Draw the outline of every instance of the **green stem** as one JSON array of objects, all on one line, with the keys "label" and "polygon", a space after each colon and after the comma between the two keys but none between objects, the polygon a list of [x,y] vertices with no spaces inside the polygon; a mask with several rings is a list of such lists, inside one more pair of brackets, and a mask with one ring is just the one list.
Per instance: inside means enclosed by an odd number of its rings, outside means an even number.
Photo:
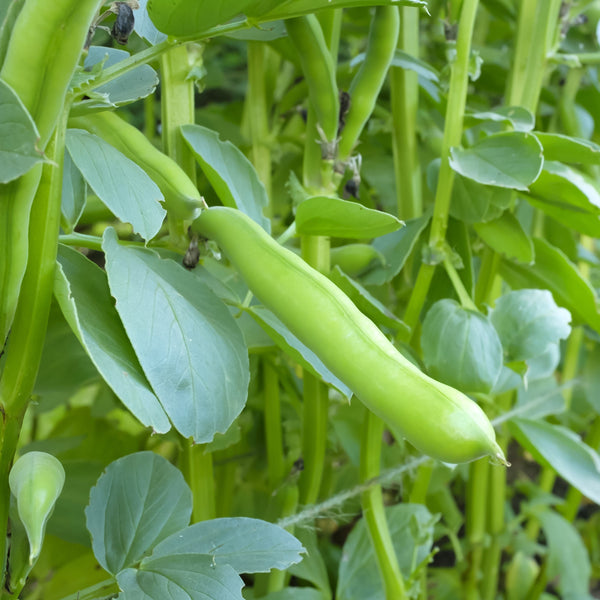
[{"label": "green stem", "polygon": [[494,290],[496,285],[498,269],[501,261],[500,255],[488,247],[484,249],[481,266],[475,288],[475,304],[480,307],[485,303],[489,303],[494,297]]},{"label": "green stem", "polygon": [[[161,116],[163,147],[164,152],[176,161],[194,183],[196,179],[196,163],[194,155],[183,139],[180,130],[181,125],[193,124],[195,120],[194,93],[194,80],[188,76],[192,66],[190,54],[193,49],[186,46],[177,46],[164,53],[161,57],[161,72],[162,76],[161,97]],[[170,237],[175,245],[184,249],[188,247],[187,228],[183,220],[174,218],[170,213],[168,219]]]},{"label": "green stem", "polygon": [[[40,183],[33,201],[29,225],[29,251],[27,267],[22,283],[19,301],[6,350],[6,359],[0,381],[0,410],[2,421],[2,434],[0,452],[0,557],[6,557],[7,508],[9,503],[8,472],[14,456],[23,417],[33,390],[42,354],[54,284],[54,276],[60,220],[63,163],[67,117],[70,105],[66,104],[53,138],[46,152],[50,161],[44,164]],[[4,579],[4,569],[2,569],[2,584]]]},{"label": "green stem", "polygon": [[[390,67],[390,85],[392,116],[392,135],[398,216],[403,219],[416,218],[422,214],[421,172],[417,149],[416,122],[419,94],[418,76],[415,71],[398,67]],[[400,33],[398,47],[415,58],[419,57],[419,9],[414,7],[401,7]]]},{"label": "green stem", "polygon": [[62,598],[61,600],[93,600],[103,598],[113,598],[120,591],[118,586],[114,579],[108,579],[88,587],[75,593]]},{"label": "green stem", "polygon": [[[362,493],[362,500],[363,514],[366,521],[384,586],[386,600],[402,600],[407,598],[403,577],[399,566],[385,515],[382,489],[380,485],[374,485]],[[360,471],[361,481],[365,482],[380,475],[381,447],[384,425],[382,421],[368,410],[363,430],[361,446]]]},{"label": "green stem", "polygon": [[483,547],[486,530],[487,508],[486,504],[490,464],[486,457],[471,464],[469,470],[469,477],[467,485],[466,504],[466,533],[469,546],[469,562],[466,581],[466,592],[465,599],[470,600],[476,600],[480,598],[479,588],[481,577],[481,568],[484,548]]},{"label": "green stem", "polygon": [[330,9],[332,10],[321,11],[318,16],[323,32],[326,44],[329,50],[334,63],[337,63],[337,59],[340,39],[343,11],[340,9]]},{"label": "green stem", "polygon": [[[456,47],[456,58],[451,68],[450,85],[446,110],[444,135],[441,154],[441,161],[436,192],[429,242],[432,247],[440,246],[444,241],[447,227],[454,175],[449,162],[451,148],[459,145],[461,141],[468,86],[469,62],[472,36],[479,0],[463,0]],[[427,295],[435,269],[433,265],[422,264],[403,320],[414,330]]]},{"label": "green stem", "polygon": [[283,441],[281,425],[281,413],[278,372],[272,362],[271,357],[266,356],[262,362],[263,372],[264,400],[264,420],[267,455],[268,476],[271,492],[281,485],[285,475],[285,467]]},{"label": "green stem", "polygon": [[181,469],[188,484],[192,490],[193,496],[192,522],[214,519],[216,515],[212,453],[206,451],[206,444],[194,444],[191,440],[183,439],[182,458]]},{"label": "green stem", "polygon": [[269,142],[268,111],[266,96],[265,65],[265,55],[267,48],[264,43],[250,41],[248,45],[248,94],[246,100],[247,116],[249,125],[252,148],[252,161],[269,197],[271,188],[271,152]]},{"label": "green stem", "polygon": [[558,22],[561,0],[521,0],[517,30],[517,35],[513,65],[506,95],[508,105],[518,105],[526,108],[535,114],[544,78],[548,54],[554,42],[554,36]]},{"label": "green stem", "polygon": [[443,262],[446,272],[460,300],[462,307],[468,309],[476,311],[478,310],[475,304],[468,293],[463,283],[454,266],[449,258],[445,258]]}]

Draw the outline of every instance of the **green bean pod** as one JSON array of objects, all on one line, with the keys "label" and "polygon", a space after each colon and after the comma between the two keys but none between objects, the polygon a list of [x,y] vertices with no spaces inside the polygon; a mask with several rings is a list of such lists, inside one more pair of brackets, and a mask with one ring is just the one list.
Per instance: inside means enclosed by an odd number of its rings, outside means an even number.
[{"label": "green bean pod", "polygon": [[449,463],[468,462],[487,455],[504,462],[504,455],[496,441],[492,425],[477,404],[460,392],[427,376],[400,354],[393,345],[367,317],[363,315],[340,289],[292,252],[282,247],[248,217],[239,211],[224,207],[215,207],[204,210],[193,226],[198,233],[216,241],[245,280],[251,291],[307,346],[313,351],[334,374],[350,387],[359,400],[393,429],[402,433],[414,446],[427,455]]},{"label": "green bean pod", "polygon": [[371,25],[365,58],[353,80],[349,91],[350,97],[350,107],[346,116],[345,125],[341,133],[339,145],[339,159],[343,161],[348,158],[374,108],[396,49],[400,25],[399,11],[397,6],[380,6],[375,9],[375,13]]},{"label": "green bean pod", "polygon": [[385,256],[370,244],[356,243],[333,248],[330,250],[331,263],[331,267],[338,266],[350,277],[355,277],[361,275],[370,268],[378,264],[383,266],[385,263]]},{"label": "green bean pod", "polygon": [[44,452],[32,451],[21,456],[14,464],[9,475],[9,486],[16,500],[19,517],[26,531],[29,542],[29,561],[32,565],[39,555],[44,537],[46,525],[64,485],[65,477],[64,469],[60,461],[53,456]]},{"label": "green bean pod", "polygon": [[337,134],[339,115],[339,96],[335,74],[335,67],[329,51],[319,22],[316,16],[312,14],[285,20],[286,29],[291,42],[296,49],[309,90],[309,99],[315,111],[318,123],[324,132],[327,141],[335,141]]},{"label": "green bean pod", "polygon": [[99,136],[141,167],[158,186],[165,197],[165,207],[170,214],[176,218],[184,220],[197,218],[201,207],[205,206],[204,202],[195,185],[182,168],[171,158],[156,148],[140,130],[125,121],[114,112],[104,111],[70,119],[69,126],[82,129]]},{"label": "green bean pod", "polygon": [[[64,108],[67,91],[81,53],[90,24],[103,1],[96,0],[26,0],[15,21],[0,73],[0,77],[14,89],[36,123],[40,136],[38,148],[44,150]],[[17,180],[0,186],[0,350],[3,347],[13,320],[21,284],[27,262],[28,248],[29,213],[41,174],[41,164],[37,166]]]}]

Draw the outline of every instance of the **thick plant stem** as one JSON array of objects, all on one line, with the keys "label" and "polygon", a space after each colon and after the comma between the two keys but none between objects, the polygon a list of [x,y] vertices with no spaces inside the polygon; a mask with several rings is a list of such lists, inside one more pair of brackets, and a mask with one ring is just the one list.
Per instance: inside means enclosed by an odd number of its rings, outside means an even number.
[{"label": "thick plant stem", "polygon": [[285,471],[283,440],[281,425],[281,412],[279,388],[279,379],[277,371],[271,360],[267,355],[262,362],[263,373],[264,403],[264,421],[266,442],[268,475],[270,488],[273,493],[284,479]]},{"label": "thick plant stem", "polygon": [[490,466],[487,457],[476,461],[470,465],[466,499],[466,532],[469,545],[469,563],[465,586],[465,599],[470,600],[477,600],[481,597],[479,590],[483,552],[483,546],[486,529],[487,507],[485,489],[487,491]]},{"label": "thick plant stem", "polygon": [[[6,348],[6,359],[0,381],[0,416],[2,420],[2,435],[0,445],[0,557],[6,557],[7,508],[9,504],[8,472],[13,461],[23,417],[35,383],[43,349],[53,289],[60,218],[63,162],[68,106],[66,106],[47,151],[50,162],[44,164],[40,183],[34,198],[29,224],[29,251],[27,267],[21,286],[21,291],[9,341]],[[5,574],[2,568],[2,580]]]},{"label": "thick plant stem", "polygon": [[[170,49],[161,56],[161,72],[162,76],[161,99],[161,116],[163,151],[177,162],[194,183],[196,179],[196,163],[193,154],[186,144],[180,132],[180,126],[193,123],[195,119],[194,102],[194,81],[188,77],[192,64],[191,49],[186,46],[179,46]],[[167,218],[171,240],[176,247],[185,250],[188,244],[187,231],[186,225],[183,220],[177,219],[169,214]]]},{"label": "thick plant stem", "polygon": [[190,440],[183,440],[181,469],[188,484],[192,490],[193,496],[192,523],[216,518],[215,495],[212,454],[206,450],[206,444],[195,444]]},{"label": "thick plant stem", "polygon": [[248,42],[248,93],[246,101],[246,105],[252,150],[251,158],[259,176],[265,187],[268,196],[270,196],[271,182],[271,153],[269,142],[268,111],[266,97],[265,66],[265,54],[267,49],[264,43],[257,42]]},{"label": "thick plant stem", "polygon": [[[415,71],[398,67],[390,67],[390,85],[392,116],[392,136],[398,216],[403,219],[411,219],[420,216],[422,212],[421,172],[417,149],[416,125],[419,91],[418,76]],[[400,7],[400,28],[398,48],[416,58],[419,54],[419,9],[414,7]]]},{"label": "thick plant stem", "polygon": [[[460,145],[468,87],[469,62],[472,36],[479,0],[464,0],[461,11],[456,49],[456,57],[451,69],[450,87],[445,118],[445,125],[441,156],[441,160],[429,241],[431,247],[441,246],[445,240],[454,175],[449,162],[451,147]],[[403,320],[414,330],[427,295],[436,266],[426,264],[422,264]]]},{"label": "thick plant stem", "polygon": [[[407,598],[403,577],[398,564],[387,522],[384,507],[382,489],[380,484],[367,489],[361,496],[363,512],[374,549],[378,565],[384,586],[386,600],[402,600]],[[361,444],[360,475],[362,483],[380,475],[381,444],[384,427],[383,422],[368,410],[364,426]]]},{"label": "thick plant stem", "polygon": [[521,0],[517,29],[517,36],[512,71],[512,76],[509,80],[506,96],[508,105],[518,105],[526,108],[535,114],[543,82],[547,56],[554,42],[561,0]]}]

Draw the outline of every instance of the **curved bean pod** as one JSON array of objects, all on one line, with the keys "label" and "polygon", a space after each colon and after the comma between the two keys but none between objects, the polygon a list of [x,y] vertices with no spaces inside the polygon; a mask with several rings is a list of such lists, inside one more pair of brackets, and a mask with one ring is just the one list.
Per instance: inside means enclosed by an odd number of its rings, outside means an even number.
[{"label": "curved bean pod", "polygon": [[492,425],[477,404],[460,392],[427,376],[400,354],[393,345],[369,319],[363,315],[340,289],[293,253],[282,247],[242,212],[224,207],[214,207],[203,211],[192,227],[201,234],[216,241],[243,277],[251,291],[286,324],[291,331],[318,356],[332,372],[349,386],[360,400],[389,426],[400,432],[417,448],[425,454],[449,463],[468,462],[487,455],[504,462],[504,456],[496,441]]}]

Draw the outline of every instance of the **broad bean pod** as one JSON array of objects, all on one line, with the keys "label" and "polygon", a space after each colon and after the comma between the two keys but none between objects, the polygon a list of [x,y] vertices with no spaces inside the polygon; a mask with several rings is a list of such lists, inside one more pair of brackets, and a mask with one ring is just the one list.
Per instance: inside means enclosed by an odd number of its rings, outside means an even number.
[{"label": "broad bean pod", "polygon": [[430,456],[449,463],[468,462],[487,455],[504,462],[504,455],[496,441],[493,427],[480,407],[462,393],[427,376],[405,358],[382,333],[349,299],[338,287],[292,252],[282,247],[248,217],[239,211],[224,207],[214,207],[204,210],[192,226],[198,233],[216,241],[245,280],[251,291],[306,345],[313,351],[334,374],[350,387],[359,400],[394,430],[402,433],[417,449]]},{"label": "broad bean pod", "polygon": [[349,92],[350,96],[350,107],[345,118],[345,125],[341,134],[338,148],[339,154],[339,160],[344,161],[349,157],[367,121],[372,113],[396,49],[400,25],[399,11],[397,6],[380,6],[375,9],[375,13],[371,25],[365,58],[351,84]]},{"label": "broad bean pod", "polygon": [[314,14],[285,20],[286,29],[291,42],[296,49],[309,90],[309,99],[315,111],[318,123],[326,136],[326,141],[332,142],[336,139],[339,116],[339,95],[336,81],[334,64],[326,43],[319,21]]},{"label": "broad bean pod", "polygon": [[146,136],[138,129],[125,121],[113,112],[105,111],[80,117],[76,117],[69,120],[69,126],[86,130],[102,138],[142,168],[159,187],[165,198],[165,207],[170,214],[177,219],[190,220],[197,217],[201,207],[205,206],[204,202],[195,185],[180,166],[171,158],[156,148]]},{"label": "broad bean pod", "polygon": [[[64,108],[67,91],[80,56],[90,24],[103,1],[99,0],[26,0],[15,21],[0,73],[0,77],[14,89],[36,123],[40,136],[38,148],[44,150]],[[13,320],[21,284],[27,262],[28,246],[29,213],[42,171],[39,164],[18,180],[0,186],[0,281],[2,292],[0,296],[0,349],[4,344]]]}]

